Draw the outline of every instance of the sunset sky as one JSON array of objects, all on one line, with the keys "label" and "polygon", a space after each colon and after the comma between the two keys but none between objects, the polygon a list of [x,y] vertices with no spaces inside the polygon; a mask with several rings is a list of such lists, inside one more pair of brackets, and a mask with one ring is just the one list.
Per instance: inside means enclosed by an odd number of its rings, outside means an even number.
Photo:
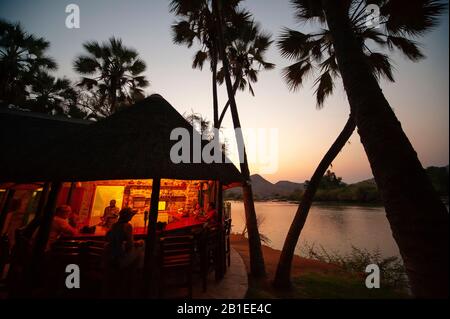
[{"label": "sunset sky", "polygon": [[[19,21],[28,32],[45,38],[52,44],[48,54],[55,58],[59,66],[56,76],[65,76],[75,81],[80,77],[72,70],[72,62],[77,55],[83,53],[82,43],[89,40],[104,41],[113,35],[122,38],[125,45],[136,49],[147,64],[147,70],[145,74],[151,83],[146,93],[159,93],[171,103],[180,113],[196,111],[212,119],[211,73],[207,67],[200,71],[191,69],[192,60],[196,47],[190,49],[173,44],[170,27],[176,18],[168,11],[169,0],[146,1],[142,0],[74,0],[70,1],[54,0],[16,0],[12,1],[0,1],[0,17],[13,22]],[[317,110],[311,81],[307,82],[302,89],[296,92],[289,91],[281,76],[281,70],[290,63],[281,57],[274,44],[267,55],[267,60],[277,65],[274,70],[261,73],[258,83],[254,86],[256,97],[252,97],[248,92],[239,92],[237,99],[243,128],[277,128],[279,133],[278,170],[273,174],[264,175],[269,181],[288,180],[302,182],[310,177],[321,158],[344,126],[349,113],[349,107],[341,83],[337,82],[335,94],[327,100],[324,109]],[[392,55],[395,71],[396,84],[382,82],[383,90],[417,152],[424,166],[443,166],[449,164],[449,71],[448,14],[437,29],[420,39],[427,59],[415,64],[398,55]],[[256,21],[276,39],[284,26],[305,31],[312,30],[295,22],[289,0],[246,0],[244,6],[252,12]],[[371,178],[370,167],[356,132],[333,165],[333,170],[347,182],[353,182]],[[81,12],[81,29],[67,29],[65,25],[65,6],[71,3],[79,4]],[[221,105],[226,103],[226,95],[222,88],[220,97]],[[223,126],[231,127],[231,120],[228,116]]]}]

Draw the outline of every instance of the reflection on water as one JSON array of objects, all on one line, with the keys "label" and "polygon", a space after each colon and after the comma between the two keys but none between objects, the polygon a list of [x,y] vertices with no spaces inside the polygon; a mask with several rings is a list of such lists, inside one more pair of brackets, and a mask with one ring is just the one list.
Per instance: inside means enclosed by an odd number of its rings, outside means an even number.
[{"label": "reflection on water", "polygon": [[[352,246],[372,251],[379,249],[383,257],[399,255],[399,250],[392,236],[391,230],[383,207],[317,204],[312,207],[296,249],[296,254],[305,256],[305,242],[309,245],[315,244],[317,248],[321,245],[328,251],[336,251],[342,254],[350,252]],[[255,202],[257,215],[264,220],[260,226],[260,233],[265,235],[271,240],[270,247],[277,249],[282,249],[285,238],[295,214],[298,205],[284,202]],[[242,202],[232,202],[233,232],[238,233],[242,232],[245,221],[244,207]]]}]

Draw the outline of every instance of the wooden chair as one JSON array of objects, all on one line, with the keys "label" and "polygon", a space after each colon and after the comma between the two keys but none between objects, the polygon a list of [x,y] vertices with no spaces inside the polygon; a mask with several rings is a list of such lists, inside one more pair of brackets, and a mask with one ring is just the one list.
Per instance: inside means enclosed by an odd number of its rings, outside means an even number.
[{"label": "wooden chair", "polygon": [[[50,296],[61,297],[94,297],[99,296],[103,285],[104,257],[104,243],[102,242],[63,239],[55,242],[46,257],[47,271],[47,281],[48,279],[47,289]],[[80,271],[82,287],[81,289],[72,289],[70,290],[65,287],[65,279],[67,275],[64,270],[68,264],[75,264],[80,267]]]},{"label": "wooden chair", "polygon": [[217,272],[219,252],[220,238],[220,228],[217,226],[211,226],[204,229],[203,235],[201,241],[200,247],[201,259],[201,273],[202,279],[203,291],[207,291],[207,279],[210,272],[214,269],[217,278]]},{"label": "wooden chair", "polygon": [[[165,289],[169,287],[178,288],[187,288],[188,292],[187,297],[192,299],[192,278],[194,254],[194,236],[190,235],[183,236],[165,236],[160,238],[159,265],[159,294],[162,299],[164,297]],[[183,275],[186,279],[181,284],[178,280],[179,275]],[[175,279],[175,284],[168,284],[169,279]]]}]

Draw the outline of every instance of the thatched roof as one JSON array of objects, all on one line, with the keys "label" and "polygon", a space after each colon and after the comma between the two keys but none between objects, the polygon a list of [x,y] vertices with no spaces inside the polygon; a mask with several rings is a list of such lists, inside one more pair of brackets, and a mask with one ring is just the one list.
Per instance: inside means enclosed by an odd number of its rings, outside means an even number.
[{"label": "thatched roof", "polygon": [[170,158],[170,149],[176,141],[170,141],[170,134],[173,128],[182,127],[192,132],[192,127],[168,102],[158,95],[152,96],[105,119],[98,122],[71,120],[26,112],[0,111],[0,182],[70,181],[82,181],[124,179],[167,178],[193,180],[220,180],[226,183],[241,181],[241,175],[232,163],[186,163],[174,164]]}]

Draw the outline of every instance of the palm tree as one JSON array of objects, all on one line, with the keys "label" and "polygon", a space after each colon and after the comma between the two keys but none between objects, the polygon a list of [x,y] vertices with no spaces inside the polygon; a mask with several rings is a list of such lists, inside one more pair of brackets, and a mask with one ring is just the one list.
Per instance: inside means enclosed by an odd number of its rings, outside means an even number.
[{"label": "palm tree", "polygon": [[[244,91],[248,86],[249,92],[254,96],[255,94],[251,83],[257,83],[260,70],[272,70],[276,65],[265,60],[265,54],[272,43],[270,34],[262,32],[258,23],[251,21],[241,27],[236,37],[227,48],[227,54],[230,64],[231,74],[234,80],[233,89],[235,95],[238,89]],[[230,104],[230,100],[228,100],[219,117],[218,127],[220,127],[226,113]],[[223,84],[224,80],[224,70],[223,67],[218,71],[217,78],[219,84]]]},{"label": "palm tree", "polygon": [[[170,11],[182,18],[172,26],[174,43],[185,44],[190,48],[196,39],[202,47],[194,57],[193,68],[202,68],[205,61],[209,58],[212,74],[214,128],[219,129],[219,118],[217,88],[217,75],[218,63],[220,59],[224,65],[224,56],[220,49],[220,42],[229,44],[236,39],[240,31],[249,21],[250,14],[245,10],[239,9],[238,6],[241,0],[223,1],[221,9],[221,16],[225,17],[227,24],[219,24],[215,7],[215,1],[211,0],[188,1],[184,0],[172,0]],[[248,166],[244,151],[245,164],[241,164],[241,172],[246,182],[243,188],[247,226],[249,230],[248,234],[251,266],[251,273],[255,276],[265,276],[265,269],[253,200],[253,196],[251,190]],[[235,128],[240,128],[239,118],[237,113],[237,109],[232,107],[232,115]],[[226,81],[229,76],[224,67],[224,77]],[[238,144],[243,145],[242,139],[237,136]],[[225,51],[227,46],[222,46]]]},{"label": "palm tree", "polygon": [[78,56],[74,62],[74,68],[78,73],[92,77],[83,77],[78,86],[86,87],[89,91],[95,89],[109,105],[109,112],[114,113],[119,106],[132,103],[144,97],[144,93],[143,89],[150,84],[142,74],[146,68],[145,62],[138,57],[138,53],[133,49],[125,47],[122,43],[122,40],[111,37],[107,43],[100,44],[94,41],[84,43],[83,46],[88,54]]},{"label": "palm tree", "polygon": [[42,38],[37,37],[24,31],[19,23],[12,24],[0,19],[0,99],[8,104],[22,104],[25,100],[28,94],[25,87],[30,84],[32,79],[38,71],[55,70],[57,66],[53,59],[44,54],[49,47],[49,43]]},{"label": "palm tree", "polygon": [[248,237],[250,258],[250,264],[251,274],[256,278],[262,278],[266,277],[265,265],[261,247],[261,240],[258,228],[256,213],[254,203],[254,199],[246,150],[241,130],[241,125],[231,78],[232,76],[231,64],[227,54],[227,38],[226,27],[232,23],[228,18],[227,11],[224,10],[224,6],[221,0],[213,0],[212,2],[214,15],[217,28],[217,38],[219,57],[222,62],[223,68],[224,79],[226,86],[227,92],[236,139],[238,147],[241,173],[244,180],[242,187]]},{"label": "palm tree", "polygon": [[[189,49],[196,40],[201,46],[194,56],[192,67],[202,70],[204,65],[205,61],[209,60],[212,74],[213,109],[213,123],[215,128],[219,128],[219,109],[217,87],[218,77],[218,65],[219,61],[218,56],[217,29],[212,10],[212,0],[206,0],[190,1],[188,0],[172,0],[170,4],[170,11],[180,18],[172,25],[173,41],[175,44],[186,45]],[[226,3],[225,10],[229,19],[234,22],[227,27],[227,37],[234,37],[242,25],[246,23],[248,19],[248,14],[245,10],[237,12],[235,9],[241,0],[233,0]]]},{"label": "palm tree", "polygon": [[216,32],[212,13],[208,1],[198,1],[172,0],[170,4],[170,11],[181,19],[172,24],[173,42],[180,45],[186,45],[190,48],[196,40],[200,43],[201,47],[196,53],[193,61],[192,68],[197,68],[202,70],[206,60],[210,59],[210,67],[212,74],[213,105],[214,127],[217,127],[218,117],[218,104],[217,81],[217,66],[218,62],[217,53]]},{"label": "palm tree", "polygon": [[32,111],[51,114],[66,114],[77,102],[77,94],[71,86],[70,80],[64,78],[58,79],[45,72],[39,72],[31,85],[31,95],[35,97],[30,102]]},{"label": "palm tree", "polygon": [[[303,21],[314,21],[328,25],[327,31],[335,58],[348,98],[352,115],[358,128],[358,132],[367,155],[379,190],[381,194],[392,231],[401,253],[414,295],[420,297],[437,297],[448,296],[448,243],[449,228],[448,211],[434,190],[412,146],[379,86],[375,72],[390,77],[387,57],[383,59],[380,53],[374,53],[362,40],[360,26],[364,34],[373,34],[369,37],[378,44],[388,48],[398,47],[409,59],[416,60],[423,56],[412,38],[420,36],[437,25],[439,15],[445,10],[445,5],[433,0],[381,0],[377,1],[349,0],[344,1],[326,0],[318,1],[294,0],[297,17]],[[364,27],[368,16],[364,9],[368,3],[379,5],[381,14],[379,27],[374,26]],[[302,49],[305,53],[303,58],[307,59],[321,55],[312,43],[317,39],[317,35],[303,35],[312,41],[305,41],[312,49]],[[304,222],[304,216],[293,221],[300,224]],[[324,82],[330,82],[330,77],[326,76]],[[325,89],[323,96],[329,95]],[[298,72],[305,72],[301,67]]]},{"label": "palm tree", "polygon": [[[278,46],[282,56],[296,62],[284,69],[283,74],[285,80],[292,91],[298,90],[309,76],[315,76],[314,82],[317,108],[322,108],[327,97],[333,93],[335,79],[340,76],[332,41],[329,29],[322,29],[317,33],[305,34],[301,32],[285,28],[282,33],[278,42]],[[305,192],[287,236],[280,258],[274,282],[275,287],[288,288],[290,284],[290,273],[294,252],[300,235],[305,223],[315,194],[319,186],[323,175],[354,132],[356,125],[351,114],[342,131],[319,164],[306,188]],[[415,62],[425,57],[416,43],[405,37],[386,35],[373,29],[366,22],[365,8],[363,1],[356,2],[349,9],[350,22],[363,49],[364,54],[373,74],[378,80],[382,78],[394,82],[391,62],[388,56],[368,47],[374,42],[391,50],[398,49],[408,58]],[[392,44],[397,42],[397,46]]]}]

